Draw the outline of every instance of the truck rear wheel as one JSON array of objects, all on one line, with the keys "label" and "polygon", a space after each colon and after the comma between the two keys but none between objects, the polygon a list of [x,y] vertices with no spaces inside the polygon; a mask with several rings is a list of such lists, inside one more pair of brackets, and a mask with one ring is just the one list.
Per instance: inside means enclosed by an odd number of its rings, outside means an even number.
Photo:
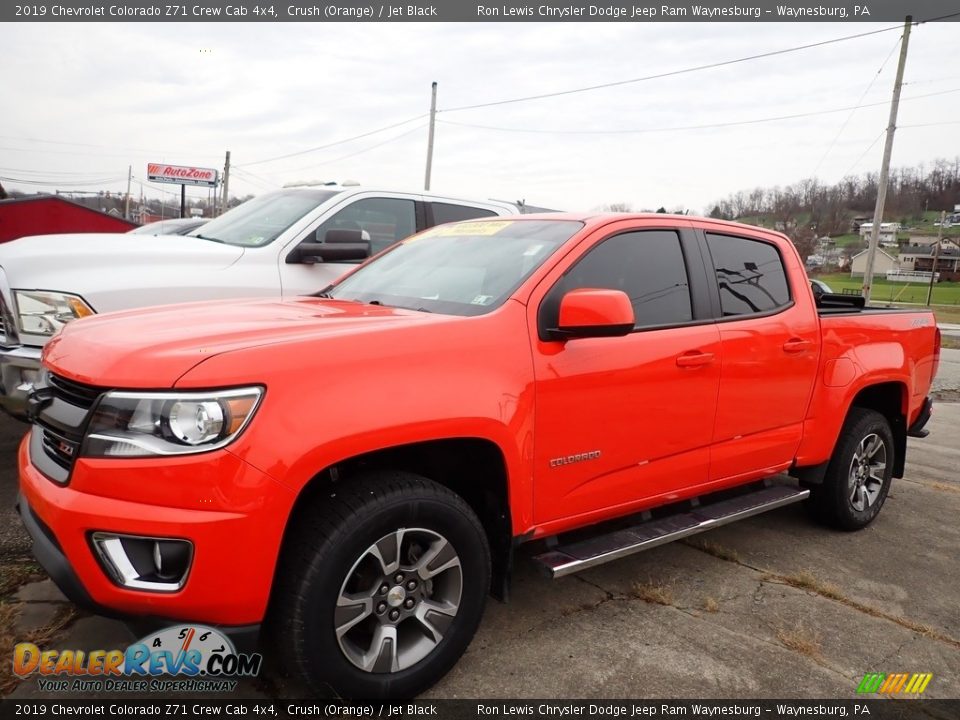
[{"label": "truck rear wheel", "polygon": [[430,687],[446,674],[465,651],[480,622],[490,582],[490,557],[485,532],[470,507],[458,495],[431,481],[405,472],[373,472],[336,489],[298,519],[285,546],[270,620],[279,632],[278,647],[285,651],[287,664],[316,692],[327,686],[343,697],[373,699],[412,697]]},{"label": "truck rear wheel", "polygon": [[855,407],[850,410],[822,484],[811,488],[809,506],[815,518],[828,525],[842,530],[858,530],[870,524],[878,514],[887,496],[892,479],[895,447],[889,423],[885,417],[876,411]]}]

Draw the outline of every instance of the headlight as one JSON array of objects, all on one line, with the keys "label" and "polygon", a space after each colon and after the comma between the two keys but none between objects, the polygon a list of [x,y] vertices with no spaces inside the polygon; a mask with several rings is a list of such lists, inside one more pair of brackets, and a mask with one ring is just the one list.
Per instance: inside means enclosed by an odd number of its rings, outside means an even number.
[{"label": "headlight", "polygon": [[70,321],[94,314],[93,310],[78,296],[60,292],[17,290],[15,292],[20,331],[25,334],[52,336]]},{"label": "headlight", "polygon": [[262,387],[191,393],[158,393],[115,391],[105,394],[100,401],[88,428],[81,455],[94,457],[175,455],[204,452],[224,447],[235,439],[250,421],[263,394]]}]

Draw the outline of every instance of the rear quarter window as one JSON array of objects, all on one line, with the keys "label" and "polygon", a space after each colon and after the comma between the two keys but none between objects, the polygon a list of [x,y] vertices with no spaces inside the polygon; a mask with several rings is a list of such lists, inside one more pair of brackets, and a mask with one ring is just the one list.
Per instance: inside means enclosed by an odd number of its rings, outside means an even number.
[{"label": "rear quarter window", "polygon": [[498,214],[487,209],[463,205],[435,202],[431,204],[433,215],[434,224],[436,225],[465,220],[487,217],[494,217]]},{"label": "rear quarter window", "polygon": [[787,306],[791,301],[788,283],[781,255],[775,246],[766,242],[735,236],[707,233],[706,238],[718,285],[722,316],[727,317],[744,316],[771,312]]}]

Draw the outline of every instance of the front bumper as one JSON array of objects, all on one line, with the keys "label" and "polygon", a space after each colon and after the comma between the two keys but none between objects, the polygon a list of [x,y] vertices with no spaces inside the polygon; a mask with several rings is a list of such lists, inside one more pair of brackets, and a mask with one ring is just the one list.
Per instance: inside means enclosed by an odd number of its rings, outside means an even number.
[{"label": "front bumper", "polygon": [[26,412],[27,390],[25,386],[31,383],[41,368],[41,347],[22,346],[13,348],[0,348],[0,408],[17,419],[26,420]]},{"label": "front bumper", "polygon": [[[20,514],[34,542],[34,555],[69,599],[100,614],[118,617],[164,618],[230,626],[259,624],[265,615],[285,524],[294,500],[291,492],[242,460],[223,451],[182,458],[174,462],[150,458],[97,460],[77,459],[68,486],[59,485],[42,474],[30,460],[29,437],[19,446]],[[91,542],[93,532],[190,539],[195,549],[187,580],[179,591],[162,593],[119,586],[102,563]]]}]

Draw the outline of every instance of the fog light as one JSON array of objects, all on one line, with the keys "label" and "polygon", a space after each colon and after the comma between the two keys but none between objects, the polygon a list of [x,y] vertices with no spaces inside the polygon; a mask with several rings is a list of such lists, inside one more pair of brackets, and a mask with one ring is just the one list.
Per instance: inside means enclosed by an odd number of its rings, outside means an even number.
[{"label": "fog light", "polygon": [[126,588],[164,592],[174,592],[183,587],[192,562],[193,546],[189,540],[146,537],[97,532],[92,535],[93,545],[104,569],[114,582]]}]

